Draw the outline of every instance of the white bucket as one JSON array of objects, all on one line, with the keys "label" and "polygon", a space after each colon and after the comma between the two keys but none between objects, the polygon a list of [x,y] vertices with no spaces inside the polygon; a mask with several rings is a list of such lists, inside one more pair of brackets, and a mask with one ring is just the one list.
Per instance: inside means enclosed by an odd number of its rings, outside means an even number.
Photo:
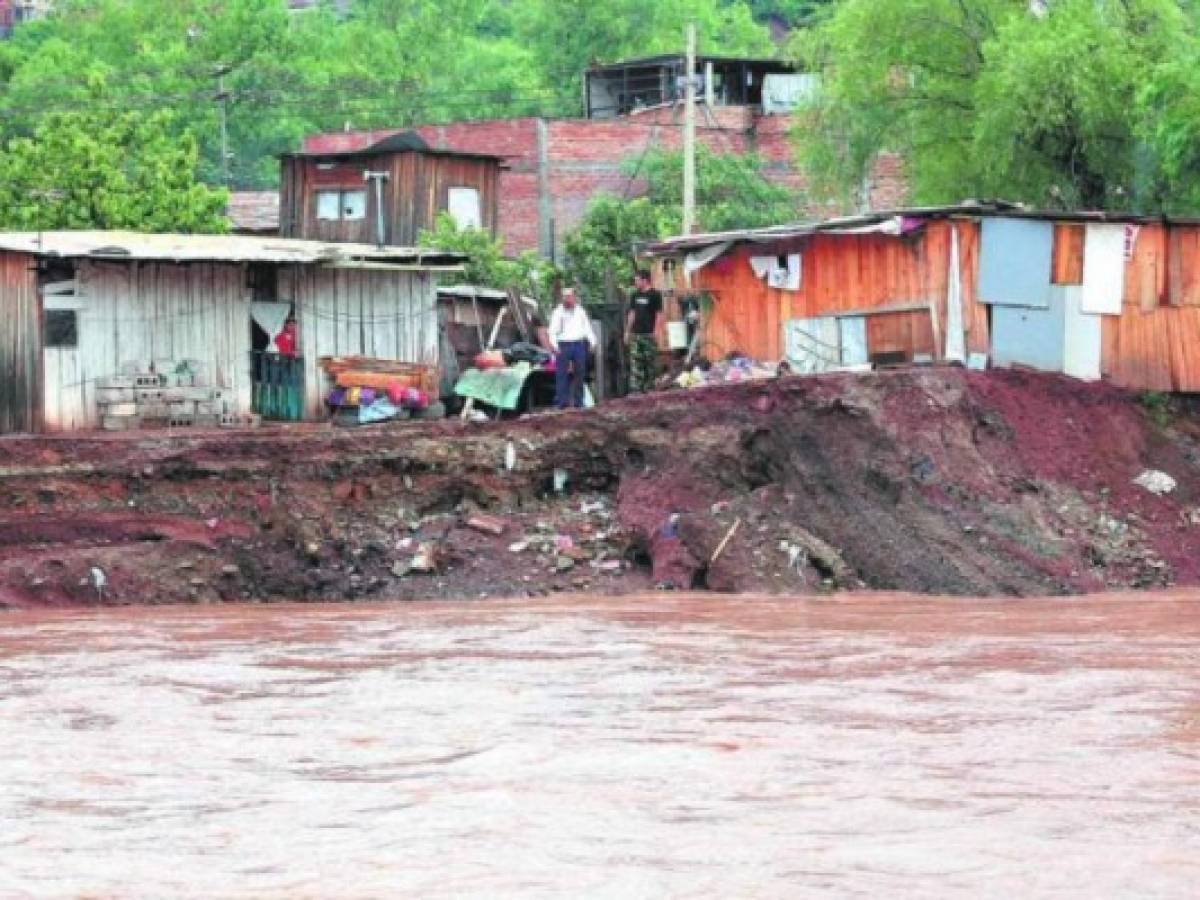
[{"label": "white bucket", "polygon": [[671,350],[683,350],[688,348],[687,326],[685,322],[667,322],[667,332],[668,348]]}]

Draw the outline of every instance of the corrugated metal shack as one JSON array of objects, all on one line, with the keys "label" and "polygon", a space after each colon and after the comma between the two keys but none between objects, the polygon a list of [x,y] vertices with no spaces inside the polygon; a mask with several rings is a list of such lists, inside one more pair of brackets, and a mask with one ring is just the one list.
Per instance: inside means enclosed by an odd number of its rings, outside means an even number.
[{"label": "corrugated metal shack", "polygon": [[[420,136],[410,132],[388,136],[364,149],[338,153],[304,152],[281,157],[280,234],[291,237],[332,241],[366,242],[410,246],[416,243],[421,230],[433,228],[438,214],[447,211],[461,227],[479,228],[495,236],[498,228],[500,158],[488,155],[431,149]],[[371,180],[370,173],[382,174],[382,181]]]},{"label": "corrugated metal shack", "polygon": [[678,297],[692,290],[712,298],[705,308],[702,352],[714,359],[734,350],[762,359],[787,359],[802,372],[874,363],[902,363],[926,359],[966,361],[971,353],[987,355],[994,365],[1021,365],[1148,390],[1200,391],[1200,221],[1085,212],[1037,212],[999,203],[899,210],[819,222],[671,239],[647,246],[644,252],[656,262],[656,278]]},{"label": "corrugated metal shack", "polygon": [[462,255],[436,251],[239,236],[155,235],[121,232],[0,233],[0,432],[61,431],[98,427],[97,385],[104,380],[161,361],[191,360],[222,393],[225,412],[247,415],[253,411],[256,385],[256,323],[274,321],[273,335],[290,314],[298,321],[299,345],[295,364],[306,419],[321,416],[324,376],[318,360],[326,356],[361,356],[435,365],[439,360],[439,332],[436,308],[436,272],[461,270]]}]

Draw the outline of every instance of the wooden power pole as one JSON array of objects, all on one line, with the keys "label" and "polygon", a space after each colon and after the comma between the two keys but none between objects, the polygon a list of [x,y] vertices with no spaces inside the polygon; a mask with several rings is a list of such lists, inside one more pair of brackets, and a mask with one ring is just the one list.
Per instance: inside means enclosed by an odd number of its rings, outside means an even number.
[{"label": "wooden power pole", "polygon": [[688,22],[686,29],[686,48],[685,99],[683,145],[683,196],[682,229],[684,235],[689,235],[693,233],[695,221],[695,133],[696,79],[695,75],[696,61],[696,28],[694,22]]}]

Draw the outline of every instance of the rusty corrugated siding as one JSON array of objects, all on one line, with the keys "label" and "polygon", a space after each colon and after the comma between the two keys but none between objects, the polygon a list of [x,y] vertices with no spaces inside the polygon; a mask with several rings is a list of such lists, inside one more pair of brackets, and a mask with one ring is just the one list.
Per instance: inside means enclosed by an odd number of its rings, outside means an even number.
[{"label": "rusty corrugated siding", "polygon": [[[958,228],[963,295],[963,308],[968,350],[986,352],[989,344],[986,308],[975,301],[979,226],[967,221],[937,221],[911,237],[819,234],[776,245],[742,245],[697,274],[697,287],[713,294],[713,307],[706,324],[706,352],[711,356],[737,350],[765,360],[783,356],[782,335],[784,321],[842,313],[904,307],[894,312],[877,312],[868,316],[868,347],[871,353],[900,351],[910,358],[917,353],[935,353],[935,314],[938,354],[944,349],[947,287],[952,228]],[[753,274],[749,261],[751,256],[800,251],[803,269],[801,290],[793,292],[770,288]]]},{"label": "rusty corrugated siding", "polygon": [[41,370],[42,366],[41,318],[34,259],[25,254],[0,251],[0,433],[30,432],[40,430],[42,410]]}]

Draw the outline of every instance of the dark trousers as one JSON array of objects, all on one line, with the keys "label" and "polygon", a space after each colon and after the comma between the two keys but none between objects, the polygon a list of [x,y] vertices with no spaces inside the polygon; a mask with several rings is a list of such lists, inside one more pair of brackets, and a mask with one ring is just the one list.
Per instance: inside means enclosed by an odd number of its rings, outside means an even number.
[{"label": "dark trousers", "polygon": [[555,404],[560,410],[569,406],[583,407],[583,388],[586,375],[588,348],[588,341],[561,341],[556,357]]}]

